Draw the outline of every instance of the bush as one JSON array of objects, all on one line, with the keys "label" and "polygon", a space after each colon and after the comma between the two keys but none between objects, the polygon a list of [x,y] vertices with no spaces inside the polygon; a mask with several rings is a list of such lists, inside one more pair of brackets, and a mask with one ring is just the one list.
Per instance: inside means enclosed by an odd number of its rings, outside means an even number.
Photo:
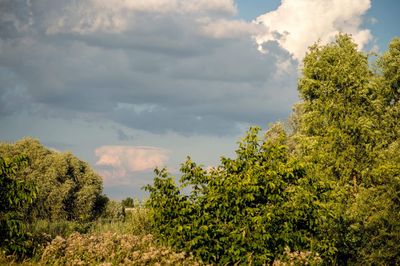
[{"label": "bush", "polygon": [[83,235],[76,233],[67,238],[58,237],[45,249],[40,262],[47,265],[201,265],[190,256],[184,253],[174,253],[171,249],[163,247],[155,246],[151,235],[142,236],[138,236],[123,234],[110,233]]},{"label": "bush", "polygon": [[[182,176],[180,180],[182,187],[178,187],[165,170],[157,170],[154,185],[145,187],[151,193],[147,204],[152,210],[152,227],[157,236],[173,247],[191,252],[206,262],[223,264],[246,263],[262,264],[271,263],[285,253],[285,247],[295,250],[308,250],[313,244],[312,232],[318,226],[322,210],[316,202],[319,197],[311,194],[307,187],[310,182],[301,164],[290,156],[286,142],[287,138],[281,125],[274,125],[261,141],[258,136],[260,128],[251,128],[239,146],[236,159],[221,158],[221,165],[209,171],[204,169],[188,159],[181,167]],[[183,192],[183,187],[189,187],[189,196]],[[298,189],[301,184],[304,189]]]},{"label": "bush", "polygon": [[111,222],[124,221],[125,217],[125,209],[123,205],[119,202],[112,200],[108,200],[106,204],[103,213],[99,216],[100,220],[106,222]]},{"label": "bush", "polygon": [[25,218],[22,211],[33,203],[32,202],[36,197],[37,190],[34,184],[25,180],[17,180],[15,177],[16,173],[22,168],[28,166],[28,159],[23,156],[18,156],[11,159],[0,157],[0,248],[4,250],[6,254],[14,254],[19,258],[20,258],[31,253],[33,248],[31,239],[26,229],[25,222],[26,224]]}]

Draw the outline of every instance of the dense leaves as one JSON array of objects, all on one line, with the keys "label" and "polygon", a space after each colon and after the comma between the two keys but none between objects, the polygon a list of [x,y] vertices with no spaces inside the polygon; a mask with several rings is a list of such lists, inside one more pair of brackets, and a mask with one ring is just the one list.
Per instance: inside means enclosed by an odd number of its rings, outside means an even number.
[{"label": "dense leaves", "polygon": [[0,157],[0,247],[10,254],[14,253],[22,256],[28,252],[29,244],[29,238],[26,229],[25,223],[26,221],[22,211],[25,207],[29,206],[37,196],[37,187],[32,183],[25,180],[16,180],[15,175],[18,170],[28,165],[28,159],[23,156],[18,156],[11,159],[9,158]]},{"label": "dense leaves", "polygon": [[35,183],[38,188],[37,196],[30,208],[25,210],[25,216],[32,221],[39,219],[82,221],[89,221],[101,214],[107,201],[102,194],[102,179],[84,162],[78,159],[70,153],[63,153],[50,150],[44,147],[36,140],[27,138],[16,142],[15,144],[0,143],[0,154],[7,156],[17,156],[24,153],[30,160],[30,164],[21,171],[19,171],[15,174],[16,180],[21,180],[26,179]]},{"label": "dense leaves", "polygon": [[314,44],[305,57],[298,87],[302,101],[295,106],[288,135],[280,124],[272,126],[263,138],[259,140],[259,128],[251,128],[239,145],[235,158],[222,158],[220,165],[211,169],[206,169],[196,164],[189,158],[181,167],[182,176],[178,185],[165,169],[156,171],[155,183],[145,188],[151,193],[147,206],[153,210],[153,229],[163,239],[176,248],[192,252],[206,261],[220,264],[249,263],[259,264],[288,261],[296,254],[312,254],[307,263],[323,263],[329,265],[397,265],[400,261],[400,127],[400,39],[393,40],[387,52],[377,60],[378,69],[371,70],[368,56],[359,51],[349,35],[338,35],[335,42],[325,45]]},{"label": "dense leaves", "polygon": [[154,228],[160,236],[174,246],[192,252],[201,257],[204,261],[224,263],[248,263],[253,262],[257,264],[271,262],[284,253],[285,247],[300,250],[309,248],[312,241],[310,233],[318,223],[317,205],[311,206],[315,202],[305,194],[300,197],[297,187],[303,183],[307,183],[303,166],[289,155],[285,132],[279,124],[269,130],[261,141],[258,136],[259,128],[252,128],[240,143],[234,159],[222,158],[221,165],[210,170],[206,170],[196,164],[189,158],[181,167],[182,176],[180,180],[182,187],[188,187],[188,194],[184,194],[177,186],[165,170],[157,170],[154,185],[146,188],[152,193],[147,205],[154,210]]},{"label": "dense leaves", "polygon": [[399,41],[395,39],[391,44],[389,50],[378,61],[382,74],[372,72],[369,67],[367,57],[358,50],[348,35],[339,35],[334,43],[325,46],[313,45],[304,60],[303,75],[299,82],[299,92],[304,101],[297,106],[296,120],[293,138],[295,142],[295,151],[301,161],[308,165],[308,173],[325,182],[334,182],[331,191],[331,196],[326,203],[331,205],[335,215],[328,224],[329,228],[328,234],[323,234],[334,243],[335,253],[324,258],[329,261],[341,264],[365,262],[383,264],[389,264],[400,259],[400,247],[397,240],[400,236],[398,222],[400,218],[398,202],[399,150],[397,149],[400,139],[399,122],[399,100],[397,90],[397,85],[399,66]]}]

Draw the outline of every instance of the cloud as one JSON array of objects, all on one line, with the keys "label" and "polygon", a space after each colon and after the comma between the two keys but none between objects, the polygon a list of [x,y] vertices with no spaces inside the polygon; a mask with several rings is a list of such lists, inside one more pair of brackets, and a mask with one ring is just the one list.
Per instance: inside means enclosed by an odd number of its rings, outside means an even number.
[{"label": "cloud", "polygon": [[235,39],[240,38],[244,36],[246,37],[250,37],[254,35],[260,35],[264,33],[265,27],[258,24],[250,23],[246,21],[240,20],[235,20],[219,19],[217,20],[203,19],[198,21],[202,23],[201,28],[203,32],[206,36],[210,36],[214,38],[220,39],[229,38]]},{"label": "cloud", "polygon": [[[291,104],[297,100],[296,83],[296,63],[291,60],[288,53],[273,43],[267,44],[271,54],[260,54],[251,35],[261,33],[265,27],[233,18],[235,8],[233,1],[204,0],[200,1],[103,1],[59,1],[37,0],[29,7],[20,0],[18,8],[10,4],[7,10],[16,19],[22,20],[32,12],[32,26],[28,20],[19,24],[30,25],[30,29],[18,37],[2,38],[0,64],[14,76],[11,86],[25,87],[27,98],[41,116],[58,118],[63,117],[80,119],[84,118],[97,123],[112,121],[129,128],[161,134],[171,131],[181,134],[233,135],[249,124],[265,124],[284,117],[289,113]],[[155,2],[161,4],[172,4],[186,7],[182,9],[167,8],[163,10],[150,7]],[[124,19],[124,29],[118,30],[112,22],[114,18]],[[147,7],[132,6],[128,13],[123,7],[129,4],[141,3]],[[95,17],[103,15],[111,20],[103,23]],[[50,34],[49,29],[54,26],[58,28]],[[114,7],[110,9],[103,7],[111,3]],[[119,134],[120,140],[125,138]]]},{"label": "cloud", "polygon": [[168,152],[163,149],[155,147],[135,146],[101,146],[95,150],[95,154],[98,158],[96,165],[99,169],[99,173],[103,176],[105,183],[109,185],[111,184],[128,183],[132,181],[128,178],[139,172],[146,172],[155,168],[164,166],[168,158]]},{"label": "cloud", "polygon": [[132,136],[127,135],[123,130],[119,129],[117,131],[117,139],[120,141],[127,141],[132,140]]},{"label": "cloud", "polygon": [[237,14],[237,10],[233,0],[122,0],[93,0],[84,2],[74,2],[66,6],[62,13],[57,15],[57,19],[53,20],[46,30],[46,34],[53,34],[69,32],[83,35],[98,32],[120,33],[133,28],[140,28],[136,21],[141,17],[149,14],[157,16],[185,15],[204,16],[222,16]]},{"label": "cloud", "polygon": [[[279,9],[258,18],[260,24],[240,20],[236,16],[236,6],[233,0],[95,0],[86,1],[57,0],[3,0],[0,7],[0,55],[0,103],[9,103],[0,107],[0,116],[16,114],[29,108],[30,114],[45,117],[74,119],[88,121],[97,124],[115,123],[126,128],[161,134],[173,132],[183,135],[200,135],[231,136],[237,134],[250,124],[264,125],[280,119],[285,119],[290,112],[292,104],[298,100],[296,87],[298,59],[309,44],[333,32],[331,26],[352,25],[350,29],[358,30],[361,16],[368,7],[363,0],[351,4],[338,19],[331,18],[339,13],[327,10],[337,6],[337,2],[324,2],[326,6],[307,0],[293,12],[293,1],[284,1]],[[121,131],[113,136],[121,141],[129,140]],[[270,52],[262,54],[257,50],[258,44]],[[316,18],[317,11],[328,15],[333,12],[331,16]],[[309,28],[309,17],[313,26],[317,24],[315,32]],[[291,19],[288,15],[298,15],[299,19]]]},{"label": "cloud", "polygon": [[237,11],[236,6],[233,0],[121,0],[91,0],[92,4],[98,7],[102,7],[111,10],[115,10],[128,9],[129,11],[144,12],[169,13],[216,13],[234,15]]},{"label": "cloud", "polygon": [[365,0],[352,1],[344,0],[334,0],[330,1],[320,0],[305,0],[301,1],[295,0],[283,0],[278,9],[267,13],[256,18],[254,22],[257,24],[264,25],[268,30],[265,34],[257,35],[256,40],[259,45],[259,49],[263,50],[262,45],[270,41],[277,41],[281,47],[289,51],[298,61],[303,58],[308,47],[319,39],[324,43],[332,41],[339,32],[343,32],[351,34],[361,50],[372,38],[371,32],[367,29],[362,29],[362,16],[371,6],[371,0]]}]

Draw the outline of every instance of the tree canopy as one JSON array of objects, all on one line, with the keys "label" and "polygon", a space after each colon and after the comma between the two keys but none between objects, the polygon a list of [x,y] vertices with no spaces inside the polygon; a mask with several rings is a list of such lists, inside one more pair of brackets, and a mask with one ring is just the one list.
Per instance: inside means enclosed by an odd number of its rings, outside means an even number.
[{"label": "tree canopy", "polygon": [[14,157],[22,154],[28,158],[30,162],[24,169],[15,173],[15,180],[28,180],[36,184],[38,191],[37,196],[30,207],[24,211],[27,217],[31,220],[37,219],[66,220],[85,221],[93,219],[100,214],[105,203],[104,197],[102,194],[102,178],[92,170],[88,164],[78,159],[70,153],[63,153],[50,150],[41,145],[39,141],[29,138],[25,138],[13,144],[5,143],[0,144],[0,155],[7,157]]}]

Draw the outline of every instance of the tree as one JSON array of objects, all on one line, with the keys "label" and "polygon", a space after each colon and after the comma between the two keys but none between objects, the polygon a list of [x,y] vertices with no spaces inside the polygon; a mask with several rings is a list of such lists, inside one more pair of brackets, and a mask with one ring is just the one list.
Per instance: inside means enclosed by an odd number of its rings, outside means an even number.
[{"label": "tree", "polygon": [[121,202],[123,207],[127,208],[131,208],[135,207],[135,203],[133,198],[129,197],[125,198],[127,199],[122,200],[122,202]]},{"label": "tree", "polygon": [[26,157],[22,156],[16,156],[11,159],[2,157],[0,155],[0,247],[5,250],[7,254],[15,254],[22,256],[28,252],[28,244],[29,240],[26,232],[25,221],[23,213],[23,209],[29,206],[37,196],[37,189],[35,185],[28,181],[24,180],[16,180],[15,175],[19,169],[28,166],[28,161]]},{"label": "tree", "polygon": [[63,153],[49,150],[41,145],[39,141],[28,138],[16,142],[15,144],[0,143],[0,154],[10,157],[17,156],[24,153],[30,160],[30,164],[20,171],[15,174],[17,180],[21,180],[25,179],[37,184],[38,190],[37,196],[30,207],[25,209],[25,216],[31,220],[42,219],[55,221],[60,220],[89,221],[94,219],[101,214],[106,202],[102,193],[102,179],[90,168],[88,164],[78,159],[70,153]]},{"label": "tree", "polygon": [[[308,175],[314,176],[319,182],[330,184],[330,195],[325,203],[334,214],[320,230],[319,234],[334,243],[335,254],[327,253],[326,260],[340,264],[368,262],[372,264],[389,264],[399,260],[399,244],[398,205],[398,156],[392,147],[398,147],[399,139],[399,97],[400,41],[395,39],[391,44],[389,50],[377,61],[382,71],[375,74],[369,67],[367,56],[357,50],[349,35],[339,35],[334,43],[323,46],[317,44],[312,46],[304,59],[303,74],[299,81],[299,92],[303,101],[297,105],[293,119],[294,133],[292,137],[293,151],[306,166]],[[391,240],[384,243],[385,238]]]},{"label": "tree", "polygon": [[[219,166],[207,171],[196,164],[189,158],[181,167],[182,176],[180,182],[183,187],[179,188],[165,170],[156,170],[154,185],[145,187],[151,193],[147,205],[153,210],[154,228],[155,232],[166,241],[177,248],[184,249],[200,257],[205,261],[223,264],[244,263],[253,263],[257,264],[270,263],[279,258],[284,253],[285,247],[298,251],[309,249],[313,241],[312,231],[318,223],[319,206],[313,204],[312,195],[303,194],[296,188],[301,184],[310,182],[305,177],[305,173],[301,164],[289,154],[286,135],[281,125],[275,125],[267,132],[262,140],[259,139],[259,128],[251,128],[245,137],[240,143],[234,159],[222,158]],[[190,194],[183,193],[184,186],[189,188]]]},{"label": "tree", "polygon": [[352,185],[355,190],[359,184],[370,185],[372,181],[368,167],[377,163],[377,154],[380,150],[385,135],[381,126],[382,109],[381,104],[380,89],[368,67],[368,60],[365,55],[357,51],[356,46],[348,35],[338,35],[336,42],[323,46],[313,45],[304,60],[303,74],[299,82],[299,90],[302,100],[299,126],[296,131],[301,146],[313,152],[302,151],[303,158],[311,162],[317,162],[320,167],[317,172],[345,184]]},{"label": "tree", "polygon": [[397,265],[400,261],[400,122],[400,39],[392,40],[387,52],[377,60],[378,71],[372,71],[369,65],[368,56],[359,51],[349,35],[339,34],[335,41],[326,45],[314,44],[304,58],[302,73],[298,86],[302,102],[296,105],[291,120],[292,129],[288,135],[278,124],[272,127],[261,141],[258,136],[259,128],[251,128],[239,146],[234,159],[222,157],[220,165],[210,170],[197,165],[189,158],[181,167],[180,187],[165,170],[156,170],[154,184],[145,188],[151,193],[148,205],[153,211],[153,225],[156,233],[174,247],[192,252],[207,262],[214,262],[222,264],[245,263],[264,264],[278,260],[285,261],[283,257],[284,249],[291,251],[309,251],[317,257],[319,253],[326,265]]}]

